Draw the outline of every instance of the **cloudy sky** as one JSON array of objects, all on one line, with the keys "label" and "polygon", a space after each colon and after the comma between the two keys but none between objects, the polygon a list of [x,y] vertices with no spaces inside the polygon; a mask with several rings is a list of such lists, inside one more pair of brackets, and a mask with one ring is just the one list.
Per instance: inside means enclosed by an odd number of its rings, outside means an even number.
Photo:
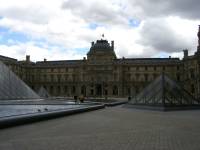
[{"label": "cloudy sky", "polygon": [[26,55],[31,55],[32,61],[47,59],[47,60],[82,59],[86,54],[90,48],[91,42],[101,38],[102,33],[108,41],[115,40],[115,50],[118,57],[166,57],[170,56],[175,57],[182,57],[182,49],[189,49],[189,54],[193,54],[196,50],[198,25],[200,24],[200,0],[117,0],[43,0],[0,0],[0,55],[3,55],[16,58],[20,60],[24,59]]}]

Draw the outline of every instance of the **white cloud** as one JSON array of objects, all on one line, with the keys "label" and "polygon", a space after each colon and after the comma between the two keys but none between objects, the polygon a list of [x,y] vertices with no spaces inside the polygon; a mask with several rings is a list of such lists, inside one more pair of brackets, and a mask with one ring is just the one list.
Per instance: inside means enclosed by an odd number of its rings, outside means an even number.
[{"label": "white cloud", "polygon": [[25,60],[25,56],[28,55],[32,56],[31,57],[31,61],[40,61],[46,58],[49,60],[63,60],[70,59],[68,60],[75,59],[79,59],[83,57],[75,51],[71,50],[62,49],[61,47],[57,47],[57,46],[52,47],[46,46],[48,47],[44,48],[39,47],[32,42],[27,42],[29,43],[18,43],[14,45],[6,46],[8,45],[0,45],[0,54],[6,56],[14,58],[18,58],[20,60]]},{"label": "white cloud", "polygon": [[[196,9],[190,12],[189,8],[183,13],[184,7],[187,3],[184,0],[182,7],[174,8],[172,4],[179,4],[180,0],[166,2],[165,4],[159,0],[157,4],[154,3],[150,4],[142,0],[140,2],[135,0],[131,1],[127,0],[123,1],[119,0],[113,0],[109,1],[105,0],[100,1],[94,0],[82,1],[84,0],[69,0],[65,1],[61,0],[42,0],[38,1],[32,0],[20,0],[16,1],[10,0],[5,1],[0,0],[0,16],[3,17],[0,21],[0,27],[7,27],[13,32],[21,32],[31,40],[23,43],[12,42],[12,36],[9,43],[4,43],[0,44],[0,54],[23,59],[25,54],[30,54],[34,60],[42,60],[44,57],[48,59],[82,59],[83,53],[74,49],[85,49],[90,47],[90,42],[99,39],[101,34],[104,33],[109,41],[114,40],[115,42],[117,57],[152,57],[157,56],[161,53],[164,52],[172,56],[181,56],[182,50],[186,48],[191,49],[193,53],[196,49],[197,43],[197,39],[196,35],[198,26],[196,25],[200,24],[200,20],[195,20],[198,15]],[[129,26],[130,19],[136,19],[142,22],[137,27],[133,27]],[[90,30],[89,26],[93,23],[97,24],[96,28]],[[158,5],[160,9],[155,9],[156,5]],[[199,2],[192,0],[197,4]],[[59,45],[56,47],[51,45]],[[43,46],[37,46],[41,44]]]}]

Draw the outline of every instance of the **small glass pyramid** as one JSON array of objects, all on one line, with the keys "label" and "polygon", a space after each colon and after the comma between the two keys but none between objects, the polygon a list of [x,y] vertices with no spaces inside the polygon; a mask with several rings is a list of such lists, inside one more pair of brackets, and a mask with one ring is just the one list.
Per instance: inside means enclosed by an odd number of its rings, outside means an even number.
[{"label": "small glass pyramid", "polygon": [[50,95],[47,91],[43,86],[41,86],[38,92],[38,95],[42,98],[46,98],[50,97]]},{"label": "small glass pyramid", "polygon": [[152,105],[172,106],[183,105],[190,105],[199,104],[200,102],[200,101],[196,100],[195,98],[177,83],[171,79],[166,75],[163,73],[145,88],[135,97],[130,101],[130,104]]}]

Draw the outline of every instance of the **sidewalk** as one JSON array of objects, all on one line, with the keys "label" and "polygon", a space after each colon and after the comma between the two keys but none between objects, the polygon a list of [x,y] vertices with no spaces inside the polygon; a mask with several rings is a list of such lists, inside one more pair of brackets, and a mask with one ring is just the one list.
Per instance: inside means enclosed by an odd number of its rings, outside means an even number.
[{"label": "sidewalk", "polygon": [[74,115],[35,123],[6,129],[0,130],[0,149],[3,150],[73,150],[131,150],[185,150],[200,150],[200,118],[199,120],[200,110],[190,111],[178,111],[166,112],[132,109],[124,108],[120,106],[117,106],[81,114]]}]

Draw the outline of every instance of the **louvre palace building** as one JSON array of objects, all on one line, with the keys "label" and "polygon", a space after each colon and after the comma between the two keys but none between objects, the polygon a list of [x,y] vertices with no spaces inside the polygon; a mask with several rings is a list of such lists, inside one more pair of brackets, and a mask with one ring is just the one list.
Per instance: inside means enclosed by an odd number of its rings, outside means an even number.
[{"label": "louvre palace building", "polygon": [[110,43],[106,40],[101,39],[91,43],[91,48],[88,50],[87,57],[80,60],[69,60],[47,61],[48,60],[33,62],[30,60],[30,56],[26,55],[26,60],[22,61],[12,58],[4,56],[0,56],[0,60],[8,66],[13,72],[33,89],[37,91],[42,87],[46,89],[51,96],[63,96],[70,97],[76,95],[83,95],[89,97],[126,97],[130,96],[134,97],[138,93],[151,82],[161,74],[165,74],[187,90],[190,94],[199,99],[200,97],[200,28],[199,26],[197,51],[189,57],[187,49],[183,50],[184,55],[183,59],[168,57],[170,58],[117,58],[114,49],[114,40]]}]

